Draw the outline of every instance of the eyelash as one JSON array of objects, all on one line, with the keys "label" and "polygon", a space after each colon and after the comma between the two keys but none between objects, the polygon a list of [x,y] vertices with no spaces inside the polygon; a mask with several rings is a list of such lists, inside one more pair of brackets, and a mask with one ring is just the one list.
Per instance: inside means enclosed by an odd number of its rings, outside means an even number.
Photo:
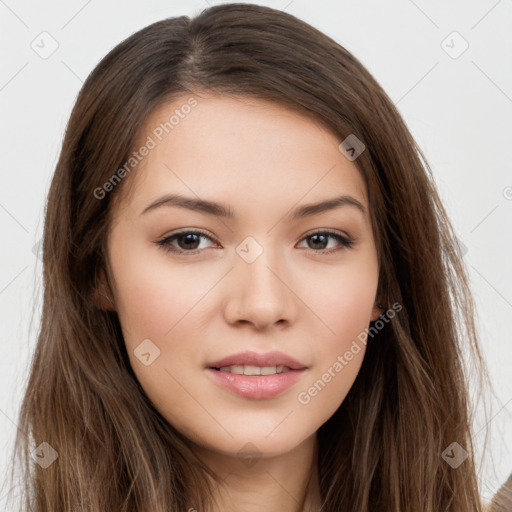
[{"label": "eyelash", "polygon": [[[181,235],[192,234],[200,235],[213,241],[216,242],[213,238],[204,232],[199,230],[186,230],[184,231],[178,232],[157,241],[155,243],[166,252],[194,255],[200,252],[204,249],[197,249],[188,251],[174,247],[169,243]],[[318,254],[322,253],[326,255],[334,253],[342,250],[351,248],[355,242],[354,240],[339,234],[339,233],[328,230],[320,230],[309,234],[301,239],[301,241],[319,234],[330,236],[339,242],[342,247],[328,250],[320,249],[306,249]]]}]

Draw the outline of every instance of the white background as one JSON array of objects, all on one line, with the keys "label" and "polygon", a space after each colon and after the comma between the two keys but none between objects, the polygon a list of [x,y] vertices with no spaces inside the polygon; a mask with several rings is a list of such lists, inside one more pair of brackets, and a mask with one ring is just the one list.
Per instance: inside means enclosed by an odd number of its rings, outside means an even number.
[{"label": "white background", "polygon": [[[509,157],[512,144],[512,0],[452,1],[400,0],[392,1],[277,0],[258,3],[281,9],[302,18],[339,42],[360,59],[394,101],[431,165],[443,199],[467,253],[463,258],[468,268],[477,304],[482,344],[497,394],[489,416],[492,435],[480,474],[483,496],[490,496],[512,471],[512,339],[509,327],[512,314],[512,168]],[[48,0],[44,2],[0,0],[0,218],[1,240],[0,293],[0,474],[6,475],[16,428],[16,421],[39,320],[41,296],[41,264],[33,247],[42,236],[44,203],[66,125],[74,100],[85,78],[109,50],[136,30],[163,18],[181,15],[193,16],[215,2],[154,0],[150,1]],[[59,45],[55,52],[44,60],[30,46],[46,30]],[[483,442],[482,419],[475,428],[476,444]],[[456,58],[464,43],[461,36],[470,46]],[[0,490],[0,506],[6,488]]]}]

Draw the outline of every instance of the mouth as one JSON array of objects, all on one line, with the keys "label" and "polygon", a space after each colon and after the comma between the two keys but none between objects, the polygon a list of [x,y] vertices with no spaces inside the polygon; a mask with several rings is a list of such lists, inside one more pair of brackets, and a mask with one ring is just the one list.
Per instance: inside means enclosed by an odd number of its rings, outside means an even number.
[{"label": "mouth", "polygon": [[207,368],[212,368],[221,371],[230,371],[237,374],[256,375],[267,375],[261,371],[265,372],[271,372],[268,374],[281,373],[286,370],[298,370],[307,368],[306,365],[286,354],[278,351],[269,352],[262,354],[252,351],[246,351],[239,353],[230,355],[219,360],[207,364]]},{"label": "mouth", "polygon": [[260,354],[253,352],[245,352],[230,356],[207,365],[206,370],[216,383],[229,391],[245,398],[258,399],[267,399],[275,397],[289,388],[300,379],[307,369],[305,365],[285,354],[278,352],[273,352],[265,354]]},{"label": "mouth", "polygon": [[232,366],[215,367],[211,368],[217,371],[226,372],[239,375],[255,376],[264,375],[271,375],[285,373],[291,371],[295,371],[290,368],[286,366],[282,365],[276,366],[263,366],[263,367],[251,365],[230,365]]}]

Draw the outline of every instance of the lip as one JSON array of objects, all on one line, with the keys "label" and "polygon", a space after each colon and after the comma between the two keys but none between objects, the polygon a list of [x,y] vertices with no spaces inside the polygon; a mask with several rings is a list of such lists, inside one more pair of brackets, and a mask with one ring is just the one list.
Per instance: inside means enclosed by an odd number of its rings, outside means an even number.
[{"label": "lip", "polygon": [[239,353],[233,354],[217,361],[207,364],[207,368],[218,368],[227,366],[238,365],[271,366],[278,366],[280,365],[289,367],[292,370],[302,370],[308,367],[295,359],[281,352],[277,351],[268,352],[264,354],[258,354],[257,352],[249,351]]},{"label": "lip", "polygon": [[[277,396],[296,383],[307,370],[307,366],[281,352],[269,352],[264,355],[249,351],[231,355],[220,360],[208,364],[206,368],[207,372],[216,383],[236,394],[245,398],[258,399],[269,399]],[[283,373],[268,375],[246,375],[220,371],[214,369],[234,365],[273,366],[285,366],[291,369]]]},{"label": "lip", "polygon": [[283,373],[270,375],[259,375],[251,376],[219,371],[208,367],[207,372],[214,379],[216,383],[233,392],[245,398],[258,399],[267,399],[275,397],[283,392],[297,382],[307,369],[296,370],[292,370]]}]

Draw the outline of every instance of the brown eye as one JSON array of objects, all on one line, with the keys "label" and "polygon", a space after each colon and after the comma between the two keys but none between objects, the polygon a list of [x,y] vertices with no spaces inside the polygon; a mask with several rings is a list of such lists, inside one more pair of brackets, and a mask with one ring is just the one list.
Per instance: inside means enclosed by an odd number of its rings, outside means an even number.
[{"label": "brown eye", "polygon": [[198,249],[202,239],[207,239],[213,241],[211,237],[200,231],[181,231],[183,232],[176,233],[156,242],[161,247],[168,252],[177,252],[194,254],[199,252],[203,249]]},{"label": "brown eye", "polygon": [[197,248],[200,242],[200,237],[195,233],[187,233],[181,234],[176,236],[175,238],[177,242],[180,249],[190,250],[191,249],[193,250]]},{"label": "brown eye", "polygon": [[[335,232],[327,231],[319,231],[302,238],[305,240],[309,241],[308,248],[316,252],[327,253],[335,252],[344,248],[349,248],[353,246],[355,240],[352,240],[347,237]],[[336,248],[336,247],[326,250],[330,239],[335,240],[341,247]]]},{"label": "brown eye", "polygon": [[313,247],[309,247],[315,250],[324,249],[325,249],[327,244],[329,240],[329,236],[327,236],[324,234],[317,233],[308,237],[308,238],[312,243]]}]

